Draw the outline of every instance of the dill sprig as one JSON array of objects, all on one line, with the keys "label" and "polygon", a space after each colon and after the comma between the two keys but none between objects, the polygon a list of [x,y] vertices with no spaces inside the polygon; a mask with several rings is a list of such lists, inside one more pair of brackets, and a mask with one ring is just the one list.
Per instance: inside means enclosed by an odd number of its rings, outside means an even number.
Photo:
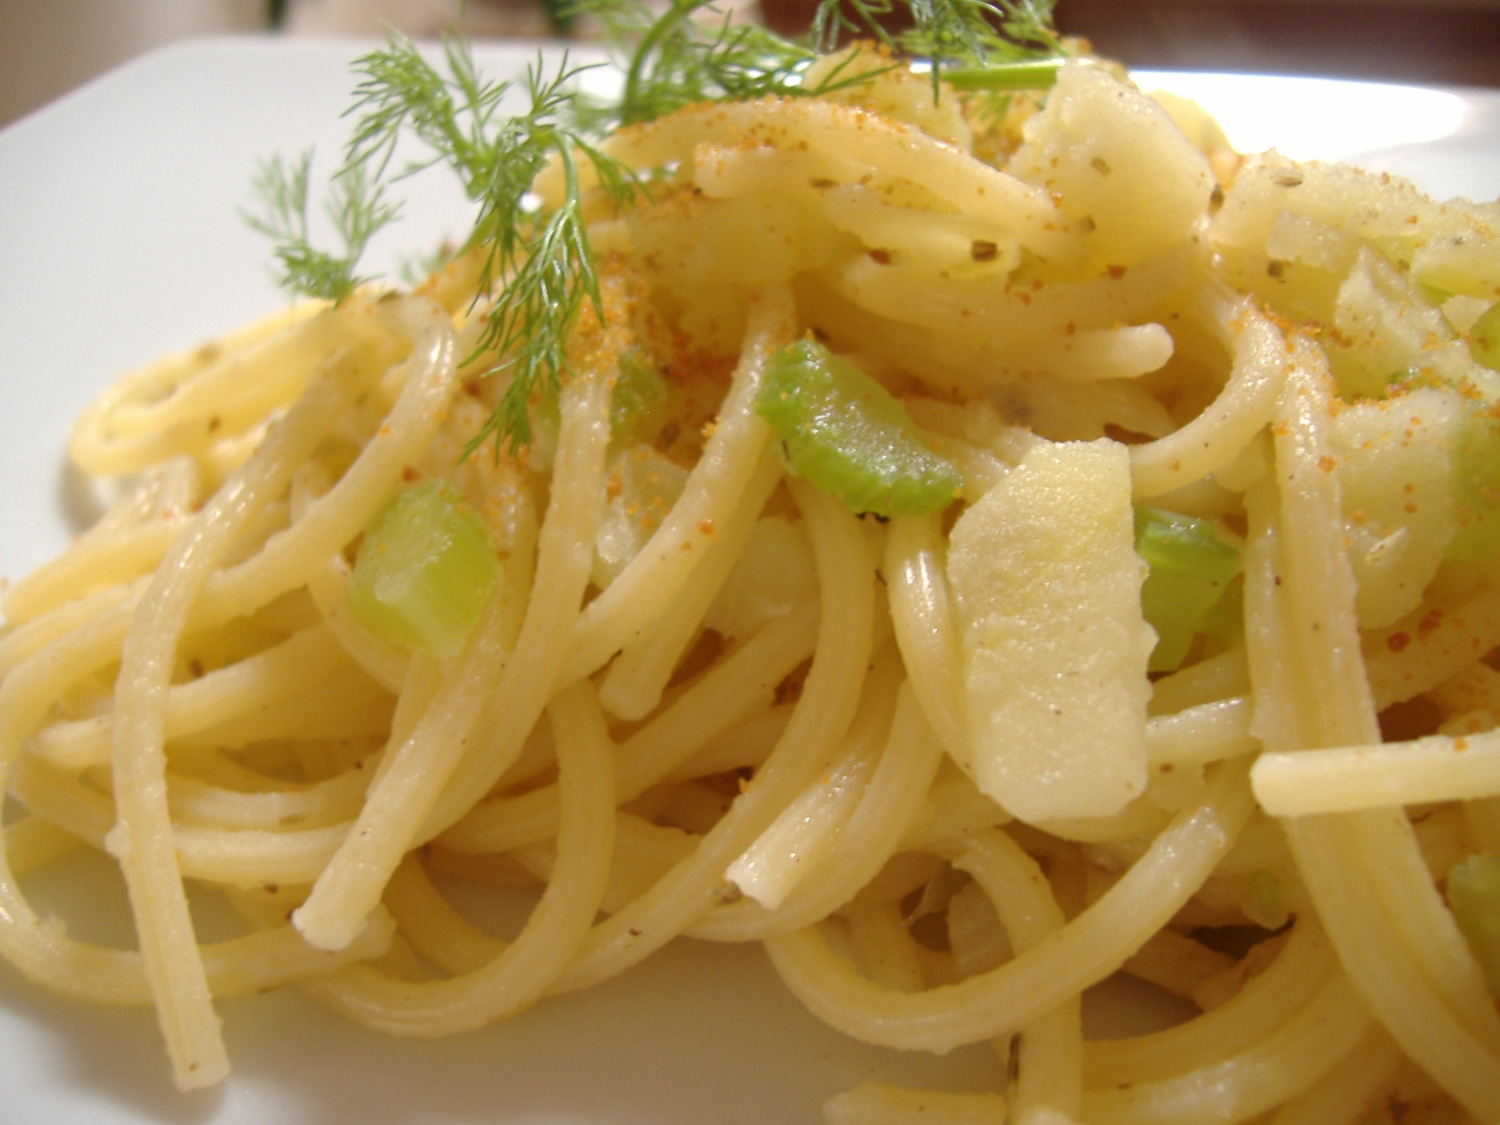
[{"label": "dill sprig", "polygon": [[311,241],[309,214],[309,185],[313,154],[310,149],[288,164],[278,155],[260,163],[253,186],[262,203],[261,212],[242,211],[250,227],[275,241],[282,286],[314,297],[340,301],[365,280],[355,274],[355,266],[375,232],[398,217],[399,207],[385,201],[383,185],[369,177],[362,166],[346,167],[333,177],[325,209],[344,252],[337,254],[316,248]]},{"label": "dill sprig", "polygon": [[[1066,52],[1052,25],[1053,0],[821,0],[811,26],[811,37],[821,50],[828,50],[844,36],[872,37],[900,53],[929,62],[935,93],[943,82],[964,90],[1000,92],[1049,87]],[[894,32],[888,28],[902,8],[911,25]]]},{"label": "dill sprig", "polygon": [[[935,83],[953,73],[970,89],[1018,89],[1050,84],[1051,71],[1064,52],[1051,24],[1053,0],[820,0],[806,36],[796,41],[739,19],[710,0],[671,0],[665,11],[653,12],[637,0],[581,0],[580,7],[603,24],[608,40],[631,47],[621,64],[624,88],[613,116],[601,115],[615,124],[643,123],[695,102],[719,100],[742,101],[765,96],[815,96],[872,79],[869,69],[848,76],[836,69],[811,87],[803,81],[812,64],[848,37],[872,38],[900,54],[929,61]],[[910,25],[894,33],[889,27],[904,16]]]},{"label": "dill sprig", "polygon": [[[822,0],[812,21],[811,37],[821,50],[828,50],[844,35],[872,37],[913,56],[931,60],[935,70],[950,66],[980,67],[1061,54],[1061,47],[1052,25],[1053,0],[901,0]],[[888,30],[892,16],[904,9],[911,26],[895,32]]]},{"label": "dill sprig", "polygon": [[[1052,0],[822,0],[806,39],[795,41],[735,18],[709,0],[670,0],[665,12],[637,0],[578,0],[576,9],[597,19],[617,46],[624,46],[622,95],[612,106],[588,100],[574,86],[581,68],[564,59],[549,72],[540,53],[521,83],[483,80],[463,39],[444,39],[439,68],[400,35],[357,60],[353,134],[331,183],[327,209],[342,247],[338,253],[317,250],[310,240],[307,214],[311,153],[288,165],[277,158],[263,164],[255,184],[263,209],[247,216],[253,227],[274,239],[285,285],[301,292],[339,299],[360,283],[355,266],[373,234],[398,214],[383,194],[387,184],[437,164],[451,169],[476,207],[475,223],[461,250],[482,255],[474,307],[484,304],[485,326],[472,357],[496,355],[491,371],[509,376],[496,410],[473,439],[471,449],[493,440],[497,451],[529,444],[532,399],[555,394],[567,371],[566,342],[586,301],[605,314],[584,219],[584,180],[595,183],[618,209],[643,189],[632,173],[594,145],[607,128],[651,120],[694,102],[819,94],[873,79],[873,73],[833,68],[813,88],[805,81],[808,69],[849,34],[874,37],[899,52],[930,60],[935,84],[940,72],[968,90],[995,90],[1045,83],[1048,68],[1063,52],[1050,24]],[[543,209],[530,192],[537,174],[555,162],[565,187],[558,205]],[[886,24],[904,7],[910,28],[893,34]]]},{"label": "dill sprig", "polygon": [[[343,256],[314,251],[307,238],[308,159],[287,168],[279,159],[267,162],[256,184],[267,209],[252,225],[276,239],[288,286],[308,294],[327,292],[335,273],[341,294],[358,284],[353,269],[374,221],[394,213],[371,188],[441,164],[455,174],[478,213],[462,250],[477,250],[484,255],[474,305],[494,297],[484,312],[485,325],[471,358],[488,353],[499,357],[490,374],[505,372],[510,378],[496,410],[472,442],[473,448],[495,439],[498,447],[520,448],[530,442],[529,403],[536,392],[554,395],[566,371],[566,342],[585,300],[602,313],[602,302],[582,213],[579,160],[592,164],[598,184],[620,206],[638,189],[628,171],[601,153],[575,122],[573,83],[582,69],[565,58],[549,72],[540,57],[528,68],[523,84],[481,78],[465,40],[449,37],[442,44],[442,69],[430,62],[409,39],[394,33],[384,47],[356,59],[355,127],[332,187],[329,210],[346,241]],[[554,158],[561,164],[567,189],[565,203],[552,211],[539,211],[529,192],[538,173]],[[525,104],[517,114],[503,112],[512,100]],[[418,141],[416,156],[404,142]]]},{"label": "dill sprig", "polygon": [[[383,175],[395,157],[398,140],[408,132],[423,142],[430,156],[406,164],[398,174],[407,176],[434,163],[444,163],[455,173],[479,212],[464,248],[484,251],[476,302],[495,292],[475,353],[494,352],[511,378],[495,411],[471,444],[476,447],[494,438],[498,446],[521,447],[530,442],[529,402],[536,391],[554,395],[566,370],[566,341],[585,299],[602,315],[601,298],[583,217],[578,160],[591,163],[599,183],[618,206],[628,201],[638,186],[627,170],[595,148],[572,115],[578,98],[572,84],[584,67],[572,66],[566,55],[549,75],[540,56],[526,69],[524,111],[506,117],[500,111],[514,84],[483,80],[463,39],[449,38],[442,45],[447,74],[440,72],[405,37],[393,36],[386,47],[362,57],[355,66],[362,75],[352,113],[360,118],[346,155],[349,166],[372,165]],[[537,210],[529,193],[537,174],[554,158],[562,167],[566,189],[563,205],[547,213]]]},{"label": "dill sprig", "polygon": [[692,103],[717,100],[744,101],[764,96],[804,94],[802,75],[820,55],[812,45],[789,40],[763,27],[736,19],[732,12],[717,8],[711,0],[674,0],[658,15],[635,0],[592,0],[583,6],[604,25],[609,41],[630,46],[629,57],[620,63],[624,76],[623,89],[614,113],[616,123],[626,125],[653,120]]},{"label": "dill sprig", "polygon": [[1043,57],[1057,57],[1063,51],[1052,25],[1053,0],[923,0],[913,7],[918,16],[915,28],[901,36],[901,47],[913,54],[925,56],[943,65],[990,66]]}]

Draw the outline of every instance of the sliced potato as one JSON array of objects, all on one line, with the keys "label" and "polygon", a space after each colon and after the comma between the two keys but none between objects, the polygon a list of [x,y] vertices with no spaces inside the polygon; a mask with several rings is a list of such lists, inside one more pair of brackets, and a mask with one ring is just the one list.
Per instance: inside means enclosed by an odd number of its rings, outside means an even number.
[{"label": "sliced potato", "polygon": [[1025,142],[1006,169],[1027,182],[1057,193],[1063,215],[1091,232],[1087,238],[1094,266],[1126,267],[1180,243],[1206,212],[1216,182],[1206,157],[1188,139],[1160,103],[1100,68],[1074,64],[1063,67],[1042,111],[1027,121],[1024,130]]},{"label": "sliced potato", "polygon": [[1420,388],[1392,399],[1365,401],[1345,406],[1334,417],[1330,438],[1338,463],[1348,554],[1358,582],[1356,609],[1361,626],[1369,628],[1388,626],[1418,606],[1455,533],[1454,490],[1454,460],[1463,408],[1458,393],[1446,388]]},{"label": "sliced potato", "polygon": [[1145,789],[1147,661],[1156,638],[1142,616],[1140,594],[1145,567],[1134,551],[1129,466],[1125,446],[1108,439],[1040,445],[957,521],[950,538],[948,573],[963,631],[964,692],[971,761],[963,763],[981,789],[1019,819],[1030,821],[1110,816]]}]

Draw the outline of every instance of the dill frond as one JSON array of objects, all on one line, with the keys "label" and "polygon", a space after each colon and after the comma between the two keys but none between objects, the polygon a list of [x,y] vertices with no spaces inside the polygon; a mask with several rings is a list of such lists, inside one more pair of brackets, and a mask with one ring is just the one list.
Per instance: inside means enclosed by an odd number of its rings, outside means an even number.
[{"label": "dill frond", "polygon": [[332,178],[326,211],[344,251],[340,254],[318,249],[312,244],[308,212],[312,154],[309,149],[289,164],[278,155],[261,163],[252,186],[261,203],[261,212],[241,211],[250,227],[275,241],[275,255],[280,267],[280,283],[288,289],[318,298],[340,301],[365,280],[355,274],[355,267],[374,233],[397,218],[399,208],[385,201],[383,188],[360,167],[345,167]]},{"label": "dill frond", "polygon": [[1062,54],[1061,44],[1052,28],[1053,0],[912,0],[913,29],[898,36],[901,47],[910,54],[932,59],[936,69],[947,66],[982,67]]},{"label": "dill frond", "polygon": [[[305,293],[343,290],[370,232],[394,212],[382,202],[377,185],[439,165],[454,173],[477,211],[464,250],[480,249],[484,260],[474,307],[493,296],[473,357],[491,353],[499,358],[489,373],[510,377],[499,407],[471,444],[521,447],[530,441],[528,404],[535,390],[554,395],[566,368],[565,345],[583,302],[601,302],[584,222],[577,160],[591,162],[600,186],[620,206],[638,189],[628,172],[598,151],[573,121],[574,81],[581,70],[565,58],[549,73],[540,56],[528,69],[524,86],[483,80],[463,39],[451,38],[443,42],[441,70],[404,37],[393,34],[387,45],[356,60],[355,100],[349,112],[356,120],[328,207],[347,246],[343,257],[314,251],[307,239],[308,158],[289,166],[277,159],[267,162],[257,185],[267,207],[251,224],[277,240],[289,285]],[[567,199],[558,209],[543,213],[534,207],[529,190],[539,171],[555,157],[566,170]],[[521,112],[507,116],[501,108],[513,100],[526,104]]]},{"label": "dill frond", "polygon": [[[602,302],[585,224],[578,161],[588,161],[600,186],[616,207],[624,207],[640,188],[630,171],[601,152],[570,125],[571,83],[580,71],[564,59],[552,78],[545,77],[540,59],[527,70],[528,113],[509,119],[498,135],[482,179],[474,181],[470,192],[481,204],[470,244],[488,250],[480,278],[480,294],[498,289],[475,352],[496,352],[511,379],[497,409],[470,445],[473,449],[493,438],[499,446],[522,447],[530,443],[529,402],[534,388],[554,396],[567,369],[566,342],[585,299],[603,320]],[[555,157],[564,172],[565,201],[553,211],[537,212],[530,205],[530,188],[539,171]]]},{"label": "dill frond", "polygon": [[[276,157],[263,164],[255,182],[262,209],[245,215],[253,228],[273,238],[285,285],[300,292],[339,299],[359,284],[355,266],[373,234],[396,217],[398,208],[385,200],[386,185],[436,165],[450,169],[475,207],[475,224],[458,253],[475,252],[482,263],[472,308],[484,307],[485,327],[470,359],[494,356],[489,373],[508,379],[495,412],[471,441],[471,450],[492,441],[497,451],[529,444],[532,400],[554,395],[567,372],[566,342],[586,301],[604,316],[584,216],[585,179],[620,209],[645,188],[633,175],[592,143],[612,127],[651,120],[698,101],[815,95],[873,80],[874,72],[830,68],[813,89],[805,80],[809,67],[848,33],[872,36],[899,52],[931,61],[934,84],[949,74],[966,90],[992,91],[1046,85],[1049,69],[1064,52],[1050,24],[1052,0],[822,0],[807,39],[797,42],[736,18],[709,0],[670,0],[665,12],[641,0],[577,0],[574,10],[599,20],[611,41],[622,48],[623,95],[613,106],[590,101],[575,88],[580,71],[566,56],[550,70],[540,52],[522,82],[484,80],[463,38],[447,37],[437,66],[401,34],[356,61],[352,135],[330,185],[327,208],[342,251],[321,251],[312,245],[307,217],[311,153],[289,164]],[[530,193],[537,175],[553,161],[563,172],[562,203],[544,210]],[[893,36],[884,25],[898,4],[909,9],[913,27]]]},{"label": "dill frond", "polygon": [[634,45],[622,67],[625,75],[624,89],[616,112],[619,125],[649,121],[690,104],[712,100],[746,101],[762,96],[807,93],[802,87],[801,75],[819,56],[811,46],[790,41],[760,26],[736,20],[731,12],[717,8],[710,0],[674,0],[656,19],[641,19],[647,10],[632,0],[597,0],[586,7],[605,24],[612,41]]},{"label": "dill frond", "polygon": [[[693,103],[716,100],[744,101],[764,96],[815,96],[872,79],[869,70],[853,76],[830,73],[814,89],[803,82],[810,65],[848,36],[875,39],[899,53],[931,62],[934,83],[951,71],[962,69],[971,89],[1014,89],[1050,85],[1049,60],[1061,59],[1064,51],[1051,25],[1052,0],[821,0],[803,40],[789,40],[760,26],[740,21],[712,0],[672,0],[666,10],[655,14],[638,0],[581,0],[580,8],[603,24],[609,41],[631,47],[621,62],[625,87],[610,124],[646,122]],[[902,10],[910,17],[911,27],[896,34],[887,29],[892,16]]]}]

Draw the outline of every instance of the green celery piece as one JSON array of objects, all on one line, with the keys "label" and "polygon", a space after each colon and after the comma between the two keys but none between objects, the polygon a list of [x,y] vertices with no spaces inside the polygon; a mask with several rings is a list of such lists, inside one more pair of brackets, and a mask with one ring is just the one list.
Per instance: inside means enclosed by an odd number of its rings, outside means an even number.
[{"label": "green celery piece", "polygon": [[1492,370],[1500,371],[1500,302],[1497,302],[1479,317],[1470,329],[1469,337],[1471,354],[1478,363]]},{"label": "green celery piece", "polygon": [[1226,590],[1208,611],[1198,626],[1197,633],[1205,638],[1216,642],[1223,648],[1231,648],[1245,636],[1242,575],[1231,579]]},{"label": "green celery piece", "polygon": [[910,415],[888,390],[850,361],[832,354],[818,342],[804,339],[782,349],[772,358],[755,401],[755,411],[773,427],[789,471],[808,480],[856,512],[888,517],[941,510],[957,499],[963,480],[956,467],[918,441]]},{"label": "green celery piece", "polygon": [[1500,552],[1500,409],[1492,404],[1475,403],[1466,410],[1459,430],[1455,460],[1455,512],[1457,529],[1446,553],[1447,559],[1458,562],[1476,562],[1488,560]]},{"label": "green celery piece", "polygon": [[1248,900],[1242,906],[1247,918],[1268,930],[1278,930],[1285,924],[1291,913],[1291,894],[1286,880],[1274,870],[1268,867],[1261,867],[1253,871],[1248,880]]},{"label": "green celery piece", "polygon": [[1141,592],[1144,617],[1159,635],[1148,664],[1148,671],[1163,672],[1176,670],[1185,658],[1195,635],[1200,632],[1240,567],[1240,551],[1220,538],[1213,521],[1148,507],[1137,507],[1135,514],[1135,549],[1149,567]]},{"label": "green celery piece", "polygon": [[1491,853],[1470,856],[1456,864],[1449,870],[1446,881],[1447,900],[1458,925],[1484,969],[1492,992],[1500,998],[1500,854]]},{"label": "green celery piece", "polygon": [[641,349],[632,347],[623,352],[619,359],[611,399],[611,432],[614,441],[620,444],[649,440],[660,427],[660,413],[668,398],[667,383],[650,358]]},{"label": "green celery piece", "polygon": [[349,608],[363,625],[380,638],[444,657],[455,654],[474,625],[500,574],[501,565],[490,546],[484,524],[474,512],[462,506],[453,490],[439,481],[426,481],[402,492],[370,525],[358,550],[347,592]]}]

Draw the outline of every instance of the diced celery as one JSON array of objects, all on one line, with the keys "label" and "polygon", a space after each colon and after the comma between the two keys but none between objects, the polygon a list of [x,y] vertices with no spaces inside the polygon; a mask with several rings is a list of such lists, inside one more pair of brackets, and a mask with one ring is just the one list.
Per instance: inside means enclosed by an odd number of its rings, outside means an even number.
[{"label": "diced celery", "polygon": [[1459,927],[1485,971],[1492,992],[1500,997],[1500,854],[1470,855],[1449,869],[1446,882],[1447,900]]},{"label": "diced celery", "polygon": [[474,512],[462,506],[456,494],[442,482],[426,481],[402,492],[370,525],[359,548],[347,592],[348,604],[358,620],[379,637],[445,657],[456,652],[474,625],[499,576],[501,565],[489,544],[484,524]]},{"label": "diced celery", "polygon": [[660,427],[658,418],[668,395],[667,384],[648,355],[637,348],[629,348],[620,356],[611,399],[611,430],[614,441],[620,445],[649,440]]},{"label": "diced celery", "polygon": [[1252,872],[1247,882],[1247,898],[1242,907],[1245,914],[1251,921],[1269,930],[1279,930],[1286,922],[1290,914],[1291,893],[1285,878],[1276,871],[1268,867],[1261,867]]},{"label": "diced celery", "polygon": [[1159,636],[1148,665],[1150,671],[1172,671],[1181,665],[1192,642],[1240,569],[1239,551],[1221,538],[1213,521],[1142,506],[1135,511],[1135,549],[1150,568],[1141,590],[1143,614]]},{"label": "diced celery", "polygon": [[1470,329],[1469,337],[1471,353],[1477,362],[1492,370],[1500,371],[1500,301],[1480,315]]},{"label": "diced celery", "polygon": [[1452,561],[1471,562],[1487,560],[1500,552],[1500,417],[1495,406],[1481,403],[1469,406],[1459,428],[1455,462],[1454,490],[1456,532],[1445,556]]},{"label": "diced celery", "polygon": [[1245,636],[1245,630],[1242,577],[1238,576],[1231,579],[1224,594],[1212,605],[1198,626],[1197,633],[1206,639],[1215,642],[1221,648],[1231,648]]},{"label": "diced celery", "polygon": [[857,512],[887,517],[944,509],[956,499],[963,481],[956,467],[918,441],[910,415],[889,391],[850,361],[834,355],[815,341],[803,340],[785,348],[772,358],[755,402],[755,411],[773,427],[789,471],[804,477]]},{"label": "diced celery", "polygon": [[598,589],[605,589],[642,550],[669,513],[681,494],[689,471],[648,444],[641,443],[622,450],[611,462],[606,492],[609,497],[596,532],[591,577]]}]

